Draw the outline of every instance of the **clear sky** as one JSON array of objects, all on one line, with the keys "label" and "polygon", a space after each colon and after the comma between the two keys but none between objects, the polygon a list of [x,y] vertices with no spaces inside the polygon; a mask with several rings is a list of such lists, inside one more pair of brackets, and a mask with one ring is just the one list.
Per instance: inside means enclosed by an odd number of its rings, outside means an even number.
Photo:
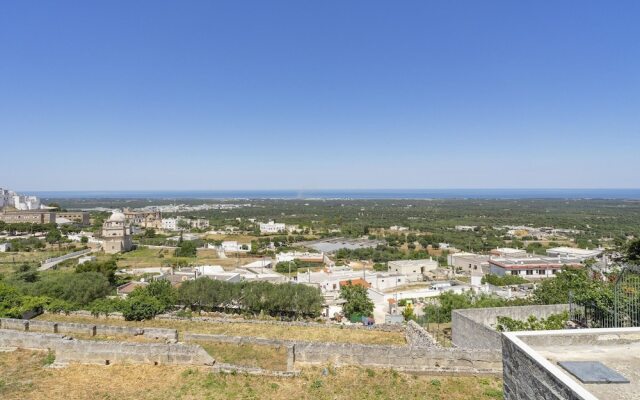
[{"label": "clear sky", "polygon": [[583,188],[640,187],[640,1],[450,1],[273,1],[55,1],[6,1],[0,7],[0,186],[23,190],[272,189],[369,188]]}]

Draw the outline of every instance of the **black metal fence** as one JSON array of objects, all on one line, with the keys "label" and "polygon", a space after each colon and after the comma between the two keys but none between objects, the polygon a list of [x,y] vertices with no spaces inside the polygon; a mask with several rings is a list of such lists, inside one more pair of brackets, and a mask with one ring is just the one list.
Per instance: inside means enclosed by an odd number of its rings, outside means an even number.
[{"label": "black metal fence", "polygon": [[640,266],[630,265],[623,268],[617,278],[613,286],[613,301],[611,307],[603,306],[592,301],[586,302],[576,301],[574,293],[569,293],[570,316],[570,320],[582,327],[591,328],[630,327],[636,327],[640,326]]}]

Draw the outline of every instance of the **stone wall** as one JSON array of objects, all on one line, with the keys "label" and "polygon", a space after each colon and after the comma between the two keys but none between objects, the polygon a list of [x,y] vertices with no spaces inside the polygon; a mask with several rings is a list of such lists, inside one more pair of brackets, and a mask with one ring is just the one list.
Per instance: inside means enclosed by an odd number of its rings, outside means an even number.
[{"label": "stone wall", "polygon": [[551,400],[584,400],[584,398],[576,393],[541,364],[532,354],[505,335],[502,335],[503,379],[504,400],[536,400],[540,399]]},{"label": "stone wall", "polygon": [[425,347],[433,347],[437,346],[436,340],[434,339],[432,335],[414,321],[410,320],[406,326],[405,335],[408,346]]},{"label": "stone wall", "polygon": [[[295,366],[314,365],[358,366],[394,369],[407,372],[489,374],[498,374],[501,370],[500,354],[494,351],[438,347],[427,332],[412,322],[407,329],[408,346],[373,345],[276,340],[250,337],[238,337],[222,335],[209,335],[184,332],[183,337],[186,342],[208,341],[282,347],[287,348],[287,371],[293,371]],[[73,330],[84,333],[89,329],[99,335],[139,335],[141,329],[100,325],[59,323],[46,321],[27,321],[2,319],[0,325],[4,329],[0,330],[0,346],[16,347],[56,349],[57,359],[62,362],[110,363],[114,362],[149,363],[190,363],[201,364],[211,359],[198,345],[180,345],[153,343],[132,343],[109,341],[70,340],[61,333],[69,333]],[[158,329],[160,334],[177,337],[176,330]],[[144,328],[142,334],[154,335],[156,328]],[[28,332],[31,324],[33,328],[47,333]]]},{"label": "stone wall", "polygon": [[265,339],[249,337],[237,337],[222,335],[213,335],[184,333],[184,341],[209,341],[242,344],[249,344],[275,346],[286,346],[288,356],[287,371],[293,371],[295,366],[315,365],[356,366],[383,368],[391,368],[402,371],[411,372],[438,373],[499,374],[501,370],[501,361],[500,354],[494,351],[462,349],[448,349],[436,347],[369,345],[346,343],[336,343],[292,341]]},{"label": "stone wall", "polygon": [[360,345],[362,344],[297,342],[295,346],[295,365],[321,365],[332,364],[337,366],[354,365],[381,368],[392,368],[398,370],[410,372],[442,373],[495,374],[501,372],[501,359],[499,353],[492,351],[402,346]]},{"label": "stone wall", "polygon": [[286,371],[294,371],[295,355],[295,342],[293,341],[278,340],[250,337],[244,337],[223,335],[203,334],[184,332],[183,335],[183,340],[186,342],[210,342],[229,343],[237,345],[241,345],[246,344],[250,345],[267,346],[273,347],[278,349],[285,348],[287,356],[287,367]]},{"label": "stone wall", "polygon": [[507,307],[485,308],[452,310],[452,341],[455,346],[465,348],[498,350],[502,347],[501,334],[494,329],[498,316],[504,316],[519,320],[524,320],[532,315],[538,318],[546,318],[551,315],[561,313],[568,310],[568,304],[560,304],[556,305],[542,305]]},{"label": "stone wall", "polygon": [[361,324],[347,324],[341,325],[329,323],[324,323],[301,321],[255,320],[257,319],[250,319],[222,317],[193,317],[191,318],[179,317],[169,314],[163,314],[155,317],[155,319],[162,320],[174,320],[183,321],[187,320],[197,322],[219,323],[230,324],[234,323],[247,324],[277,325],[282,326],[293,326],[312,327],[345,329],[368,330],[391,332],[404,332],[404,326],[396,324],[378,324],[371,326],[365,326]]},{"label": "stone wall", "polygon": [[139,343],[108,341],[67,340],[61,346],[55,349],[56,353],[56,362],[66,363],[73,362],[108,365],[114,363],[143,364],[202,365],[214,365],[214,359],[201,347],[196,345],[180,344],[148,343]]},{"label": "stone wall", "polygon": [[134,364],[175,364],[198,365],[213,365],[214,359],[201,347],[196,345],[149,343],[137,343],[110,341],[78,340],[72,339],[60,334],[27,332],[14,330],[2,329],[0,333],[0,347],[33,349],[40,350],[54,350],[56,357],[56,362],[63,363],[75,362],[97,364],[127,363]]},{"label": "stone wall", "polygon": [[76,323],[46,321],[32,320],[23,320],[0,318],[0,328],[35,332],[68,334],[71,335],[76,334],[94,336],[135,336],[142,335],[145,337],[156,339],[163,339],[177,341],[178,337],[178,332],[174,329],[152,328],[141,328],[120,326],[100,325]]}]

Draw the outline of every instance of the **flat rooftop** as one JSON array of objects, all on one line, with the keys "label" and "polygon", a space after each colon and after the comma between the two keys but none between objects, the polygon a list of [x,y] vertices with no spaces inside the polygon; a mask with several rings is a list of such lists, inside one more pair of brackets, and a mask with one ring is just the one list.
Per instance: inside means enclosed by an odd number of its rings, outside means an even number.
[{"label": "flat rooftop", "polygon": [[[507,333],[506,336],[514,336],[521,340],[532,354],[543,361],[539,363],[569,387],[574,387],[579,397],[588,400],[598,399],[603,400],[630,400],[640,398],[640,328],[607,328],[603,329],[583,329],[556,331],[516,332]],[[626,378],[630,383],[584,383],[559,365],[560,362],[573,362],[597,361]],[[545,365],[544,361],[549,363]]]},{"label": "flat rooftop", "polygon": [[489,263],[503,267],[538,267],[542,268],[547,267],[567,265],[580,265],[579,259],[563,257],[528,256],[530,257],[496,257],[489,259]]}]

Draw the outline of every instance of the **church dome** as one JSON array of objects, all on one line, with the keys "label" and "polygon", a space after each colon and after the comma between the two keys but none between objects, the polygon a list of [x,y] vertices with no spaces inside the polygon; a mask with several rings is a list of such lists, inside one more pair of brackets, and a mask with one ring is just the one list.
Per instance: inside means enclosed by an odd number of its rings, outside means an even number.
[{"label": "church dome", "polygon": [[113,222],[124,222],[125,220],[125,216],[122,212],[118,211],[114,211],[110,217],[108,221]]}]

